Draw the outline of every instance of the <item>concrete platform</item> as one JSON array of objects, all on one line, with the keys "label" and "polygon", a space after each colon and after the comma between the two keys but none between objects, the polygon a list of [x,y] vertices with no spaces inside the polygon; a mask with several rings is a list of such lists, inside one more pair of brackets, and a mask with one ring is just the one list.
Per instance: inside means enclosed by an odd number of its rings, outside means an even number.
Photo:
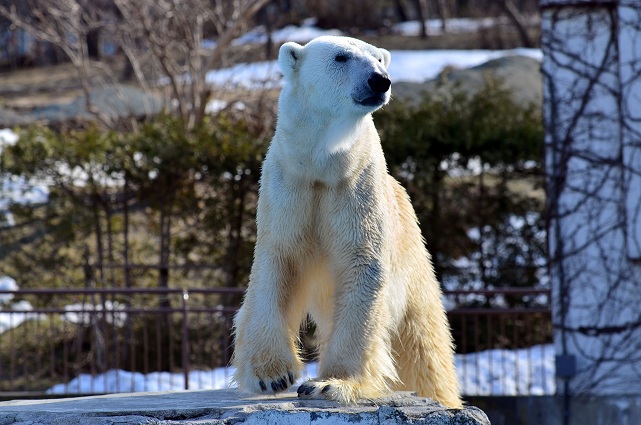
[{"label": "concrete platform", "polygon": [[439,425],[491,425],[486,415],[479,408],[467,407],[462,410],[449,410],[429,399],[420,398],[407,393],[399,393],[373,403],[367,402],[352,406],[342,406],[337,403],[327,401],[298,399],[295,390],[275,396],[251,397],[232,390],[189,391],[177,392],[118,394],[100,396],[44,400],[21,400],[0,402],[0,425],[127,425],[131,424],[162,425],[276,424],[281,425],[308,424],[327,425],[331,424],[396,425],[404,424]]}]

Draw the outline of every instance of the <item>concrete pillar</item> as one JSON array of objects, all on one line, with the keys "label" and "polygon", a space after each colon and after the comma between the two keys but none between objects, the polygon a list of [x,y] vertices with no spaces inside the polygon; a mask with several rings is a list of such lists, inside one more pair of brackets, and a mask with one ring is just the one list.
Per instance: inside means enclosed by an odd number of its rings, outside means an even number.
[{"label": "concrete pillar", "polygon": [[553,318],[555,333],[555,347],[559,360],[557,364],[558,392],[574,397],[641,395],[641,265],[638,261],[641,257],[641,3],[637,0],[541,0],[544,89],[544,112],[549,225],[549,249],[553,296]]}]

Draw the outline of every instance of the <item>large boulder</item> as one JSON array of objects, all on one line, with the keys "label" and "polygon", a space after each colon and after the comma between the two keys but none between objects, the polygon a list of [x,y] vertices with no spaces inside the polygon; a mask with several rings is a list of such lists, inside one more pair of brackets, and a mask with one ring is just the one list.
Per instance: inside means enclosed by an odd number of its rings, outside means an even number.
[{"label": "large boulder", "polygon": [[393,84],[393,98],[413,104],[418,104],[426,94],[439,95],[450,93],[455,88],[471,94],[482,88],[488,78],[502,82],[507,89],[511,90],[516,102],[526,105],[532,103],[536,105],[542,105],[542,82],[541,65],[538,60],[523,56],[507,56],[492,60],[478,66],[466,69],[459,69],[447,68],[435,79],[420,83],[401,82]]}]

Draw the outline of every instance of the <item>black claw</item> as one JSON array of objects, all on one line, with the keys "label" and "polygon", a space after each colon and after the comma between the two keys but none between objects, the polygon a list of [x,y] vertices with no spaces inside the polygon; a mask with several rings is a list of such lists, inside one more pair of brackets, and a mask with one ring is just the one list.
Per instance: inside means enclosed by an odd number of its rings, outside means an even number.
[{"label": "black claw", "polygon": [[300,385],[297,390],[297,392],[300,396],[301,395],[306,391],[304,390],[308,387],[305,385]]},{"label": "black claw", "polygon": [[259,385],[262,391],[266,391],[267,389],[266,385],[265,384],[261,379],[259,382]]},{"label": "black claw", "polygon": [[271,387],[274,392],[278,392],[279,390],[279,388],[276,382],[274,381],[271,382]]},{"label": "black claw", "polygon": [[278,381],[279,387],[280,385],[281,390],[286,390],[288,385],[287,384],[286,380],[282,378],[281,377]]},{"label": "black claw", "polygon": [[294,385],[294,377],[292,372],[290,372],[292,371],[288,372],[288,376],[290,384]]},{"label": "black claw", "polygon": [[321,391],[322,395],[323,394],[327,393],[330,390],[331,386],[329,385],[325,385]]},{"label": "black claw", "polygon": [[315,387],[312,386],[308,387],[305,391],[305,395],[309,395],[314,391]]}]

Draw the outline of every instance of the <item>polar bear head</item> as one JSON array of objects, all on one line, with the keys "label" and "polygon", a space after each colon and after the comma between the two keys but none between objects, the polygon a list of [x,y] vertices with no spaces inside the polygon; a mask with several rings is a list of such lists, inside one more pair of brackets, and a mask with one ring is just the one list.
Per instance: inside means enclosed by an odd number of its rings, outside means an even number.
[{"label": "polar bear head", "polygon": [[374,111],[387,103],[391,95],[391,82],[387,69],[390,63],[390,53],[386,50],[349,37],[333,36],[321,36],[302,46],[293,42],[283,44],[279,52],[278,62],[285,79],[285,89],[288,97],[294,96],[297,100],[297,109],[304,108],[328,115],[364,115]]}]

